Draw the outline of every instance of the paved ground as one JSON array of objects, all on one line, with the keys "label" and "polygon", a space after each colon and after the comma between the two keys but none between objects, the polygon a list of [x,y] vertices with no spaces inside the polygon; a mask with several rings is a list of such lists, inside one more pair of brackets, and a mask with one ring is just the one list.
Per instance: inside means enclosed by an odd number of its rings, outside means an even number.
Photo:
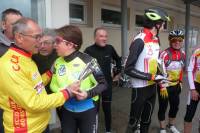
[{"label": "paved ground", "polygon": [[[115,87],[114,89],[113,87],[113,95],[112,114],[113,112],[112,121],[113,133],[125,133],[126,125],[127,127],[128,118],[130,107],[131,90],[132,89]],[[179,112],[178,112],[176,125],[179,130],[182,131],[183,131],[183,121],[185,113],[186,107],[187,95],[188,85],[186,79],[183,81],[185,81],[183,85],[183,90],[181,94],[181,99]],[[152,118],[152,122],[151,124],[149,133],[158,133],[159,129],[159,126],[157,118],[158,105],[156,101],[156,104]],[[199,116],[200,108],[198,108],[195,117],[193,121],[193,129],[192,133],[198,133],[198,124],[199,124],[198,120]],[[102,111],[100,114],[99,133],[105,133],[104,128],[104,121]],[[58,133],[60,132],[59,129],[55,129],[57,130],[52,131],[52,133]]]},{"label": "paved ground", "polygon": [[[112,107],[113,111],[113,130],[117,133],[125,133],[125,129],[128,121],[128,117],[130,108],[130,104],[131,90],[127,88],[114,88],[113,91],[113,103]],[[185,77],[183,85],[183,90],[181,94],[180,108],[178,113],[177,116],[177,120],[176,125],[179,130],[180,128],[180,131],[183,131],[183,121],[185,113],[186,107],[187,98],[188,86],[186,79]],[[150,133],[157,133],[159,130],[159,124],[157,118],[158,107],[158,103],[156,101],[156,104],[152,118],[152,121],[150,129]],[[198,133],[198,120],[200,108],[198,108],[195,117],[193,121],[193,129],[192,133]],[[103,131],[99,132],[102,133],[103,133]]]}]

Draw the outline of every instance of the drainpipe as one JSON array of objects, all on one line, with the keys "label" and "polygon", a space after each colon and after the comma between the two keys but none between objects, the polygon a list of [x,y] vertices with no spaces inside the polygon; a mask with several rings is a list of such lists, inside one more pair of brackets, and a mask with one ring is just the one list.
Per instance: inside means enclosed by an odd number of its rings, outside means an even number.
[{"label": "drainpipe", "polygon": [[189,44],[190,46],[189,42],[189,38],[190,24],[190,2],[186,0],[185,2],[186,6],[186,10],[185,21],[185,46],[186,60],[186,65],[185,70],[187,68],[189,61]]},{"label": "drainpipe", "polygon": [[122,57],[122,61],[125,61],[123,60],[128,54],[128,42],[127,44],[128,40],[127,37],[128,29],[127,31],[128,27],[128,23],[127,19],[128,21],[127,14],[127,0],[121,0],[121,49],[122,53],[121,51]]}]

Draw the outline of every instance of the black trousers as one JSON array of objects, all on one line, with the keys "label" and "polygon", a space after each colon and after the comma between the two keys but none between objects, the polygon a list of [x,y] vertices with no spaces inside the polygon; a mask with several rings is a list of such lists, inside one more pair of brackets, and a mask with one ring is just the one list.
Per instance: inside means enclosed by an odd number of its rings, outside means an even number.
[{"label": "black trousers", "polygon": [[180,97],[179,96],[181,91],[181,87],[180,84],[178,84],[174,86],[167,87],[168,97],[169,98],[164,98],[160,96],[160,89],[159,85],[157,88],[158,94],[159,105],[158,116],[159,121],[164,121],[165,119],[165,115],[168,105],[169,102],[170,107],[168,115],[169,118],[175,118],[177,114],[179,106],[180,101]]},{"label": "black trousers", "polygon": [[4,110],[0,109],[0,133],[4,133],[3,120],[3,111]]},{"label": "black trousers", "polygon": [[86,111],[77,113],[78,112],[73,112],[66,110],[63,106],[60,111],[61,119],[61,132],[64,133],[78,133],[78,129],[79,131],[79,133],[95,133],[96,131],[96,109],[95,107]]},{"label": "black trousers", "polygon": [[112,115],[111,109],[112,97],[112,84],[110,83],[108,83],[108,87],[107,90],[103,91],[101,97],[102,103],[102,107],[104,114],[105,124],[106,132],[111,132]]},{"label": "black trousers", "polygon": [[153,111],[155,103],[156,97],[156,84],[145,87],[139,88],[132,88],[131,108],[130,113],[129,120],[129,124],[127,130],[127,132],[133,132],[137,129],[137,125],[140,124],[140,132],[143,133],[148,133],[149,126],[151,122],[151,118]]},{"label": "black trousers", "polygon": [[[190,95],[190,101],[188,105],[187,104],[186,113],[184,119],[185,122],[192,122],[192,120],[195,114],[198,104],[200,99],[199,99],[196,101],[192,100]],[[200,84],[196,82],[195,83],[195,87],[198,93],[200,94]]]}]

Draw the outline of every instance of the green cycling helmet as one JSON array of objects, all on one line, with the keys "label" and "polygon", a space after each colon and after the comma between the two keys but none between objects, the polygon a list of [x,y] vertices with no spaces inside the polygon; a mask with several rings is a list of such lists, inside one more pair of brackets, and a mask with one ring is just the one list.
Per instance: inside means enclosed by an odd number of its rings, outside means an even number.
[{"label": "green cycling helmet", "polygon": [[149,8],[145,10],[145,14],[144,15],[149,19],[152,21],[158,21],[160,20],[165,21],[170,21],[170,19],[167,13],[163,10],[159,8]]}]

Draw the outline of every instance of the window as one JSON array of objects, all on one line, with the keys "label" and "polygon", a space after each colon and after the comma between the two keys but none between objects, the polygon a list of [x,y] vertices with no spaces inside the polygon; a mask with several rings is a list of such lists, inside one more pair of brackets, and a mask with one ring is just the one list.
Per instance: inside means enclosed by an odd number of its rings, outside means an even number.
[{"label": "window", "polygon": [[45,7],[45,0],[31,0],[31,17],[36,20],[37,20],[40,26],[45,27],[46,27],[46,19],[45,15],[46,17],[45,10],[46,10]]},{"label": "window", "polygon": [[168,31],[169,29],[169,24],[166,20],[164,23],[164,27],[163,25],[165,31]]},{"label": "window", "polygon": [[[191,26],[190,25],[189,36],[189,43],[187,44],[189,44],[187,48],[188,48],[188,55],[186,56],[190,57],[195,49],[200,46],[197,44],[199,44],[198,40],[199,32],[199,27]],[[177,25],[177,29],[180,29],[184,31],[185,33],[185,25],[179,24],[181,25]],[[185,44],[185,42],[183,48],[185,52],[185,46],[186,48]],[[188,61],[189,63],[189,59],[188,57]]]},{"label": "window", "polygon": [[[189,47],[196,47],[198,44],[198,38],[199,28],[194,26],[191,26],[189,32],[189,45],[190,43]],[[177,28],[183,30],[185,33],[185,26],[183,25],[178,25]]]},{"label": "window", "polygon": [[40,26],[45,27],[45,21],[46,23],[45,16],[45,8],[44,3],[45,5],[45,0],[24,0],[20,1],[20,2],[19,4],[19,0],[1,0],[0,12],[1,12],[8,8],[14,8],[20,11],[23,15],[24,16],[32,18],[38,22]]},{"label": "window", "polygon": [[69,12],[70,16],[70,22],[73,23],[80,23],[85,24],[87,23],[86,19],[87,21],[86,17],[87,19],[87,6],[86,1],[82,0],[70,0]]},{"label": "window", "polygon": [[143,15],[136,15],[135,22],[136,27],[142,27],[143,25]]},{"label": "window", "polygon": [[103,25],[112,26],[120,26],[121,24],[121,13],[120,8],[115,7],[111,6],[103,6],[101,9],[101,20]]},{"label": "window", "polygon": [[198,36],[199,28],[197,27],[191,27],[190,40],[191,38],[190,42],[191,41],[192,46],[196,47],[198,44]]}]

